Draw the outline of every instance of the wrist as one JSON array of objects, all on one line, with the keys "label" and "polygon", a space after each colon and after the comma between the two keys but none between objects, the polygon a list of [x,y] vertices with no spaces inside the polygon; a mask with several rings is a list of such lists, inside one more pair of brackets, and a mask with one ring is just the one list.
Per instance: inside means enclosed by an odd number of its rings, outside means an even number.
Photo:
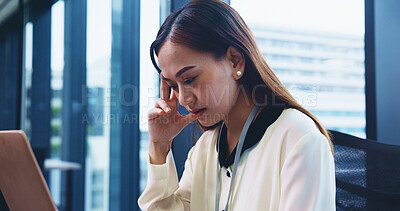
[{"label": "wrist", "polygon": [[166,158],[170,150],[171,146],[171,144],[167,142],[159,142],[153,143],[155,142],[150,141],[149,146],[149,162],[152,164],[161,165],[166,163]]}]

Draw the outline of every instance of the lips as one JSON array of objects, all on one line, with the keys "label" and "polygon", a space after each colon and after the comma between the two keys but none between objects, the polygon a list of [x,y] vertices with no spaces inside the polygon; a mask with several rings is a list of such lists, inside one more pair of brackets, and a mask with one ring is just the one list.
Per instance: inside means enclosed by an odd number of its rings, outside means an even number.
[{"label": "lips", "polygon": [[200,116],[206,109],[207,108],[203,108],[201,109],[189,110],[189,112],[190,112],[196,115],[196,116]]}]

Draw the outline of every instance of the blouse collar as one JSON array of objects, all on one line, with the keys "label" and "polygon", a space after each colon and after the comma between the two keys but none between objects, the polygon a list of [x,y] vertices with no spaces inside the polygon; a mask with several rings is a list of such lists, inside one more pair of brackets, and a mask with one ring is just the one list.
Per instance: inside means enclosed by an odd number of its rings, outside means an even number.
[{"label": "blouse collar", "polygon": [[[241,153],[241,155],[247,150],[259,142],[267,129],[272,123],[276,121],[283,111],[285,107],[283,106],[265,106],[256,118],[254,122],[250,126],[245,138],[243,147]],[[223,123],[219,145],[220,152],[218,153],[218,157],[220,165],[227,168],[233,164],[235,156],[237,145],[228,158],[227,156],[228,151],[227,138],[227,127]]]}]

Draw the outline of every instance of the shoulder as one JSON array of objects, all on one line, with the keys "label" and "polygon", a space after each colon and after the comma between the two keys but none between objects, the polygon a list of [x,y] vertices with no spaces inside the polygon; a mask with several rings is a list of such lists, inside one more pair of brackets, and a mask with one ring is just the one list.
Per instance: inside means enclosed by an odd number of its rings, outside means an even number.
[{"label": "shoulder", "polygon": [[218,134],[220,127],[221,126],[218,126],[213,129],[209,130],[208,130],[204,132],[203,133],[198,140],[195,145],[203,146],[205,145],[216,144],[214,143],[218,135]]},{"label": "shoulder", "polygon": [[297,145],[298,147],[301,142],[307,142],[307,145],[321,146],[321,144],[329,148],[329,144],[326,138],[319,130],[317,126],[313,120],[308,116],[302,112],[296,109],[290,108],[284,110],[280,116],[274,124],[273,130],[273,134],[275,134],[275,140],[281,140],[282,142],[280,143],[282,152],[285,154],[293,149]]},{"label": "shoulder", "polygon": [[308,116],[302,112],[296,109],[290,108],[289,109],[285,109],[279,117],[274,124],[275,124],[275,130],[276,130],[293,139],[298,139],[305,135],[306,134],[313,131],[315,132],[319,132],[319,130],[317,126],[313,120]]},{"label": "shoulder", "polygon": [[208,130],[204,132],[203,133],[192,148],[189,153],[188,158],[192,158],[190,157],[195,156],[197,157],[201,155],[201,154],[205,154],[208,153],[209,150],[215,148],[216,138],[217,140],[218,133],[220,126],[217,127],[213,129],[209,130]]}]

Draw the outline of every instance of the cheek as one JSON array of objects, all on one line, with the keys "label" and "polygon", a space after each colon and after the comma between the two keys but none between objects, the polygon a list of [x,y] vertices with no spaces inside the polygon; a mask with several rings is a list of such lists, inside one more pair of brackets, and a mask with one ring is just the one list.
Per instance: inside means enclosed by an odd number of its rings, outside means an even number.
[{"label": "cheek", "polygon": [[238,86],[237,82],[232,76],[228,67],[224,63],[209,65],[209,68],[207,69],[207,73],[202,75],[201,79],[197,82],[197,86],[196,88],[197,92],[196,94],[199,105],[203,106],[208,107],[210,112],[223,114],[227,113],[235,102],[235,97]]},{"label": "cheek", "polygon": [[202,89],[202,98],[199,100],[204,104],[205,104],[216,112],[221,113],[227,113],[234,104],[235,102],[237,86],[235,82],[229,81],[217,81],[214,83],[205,85]]}]

